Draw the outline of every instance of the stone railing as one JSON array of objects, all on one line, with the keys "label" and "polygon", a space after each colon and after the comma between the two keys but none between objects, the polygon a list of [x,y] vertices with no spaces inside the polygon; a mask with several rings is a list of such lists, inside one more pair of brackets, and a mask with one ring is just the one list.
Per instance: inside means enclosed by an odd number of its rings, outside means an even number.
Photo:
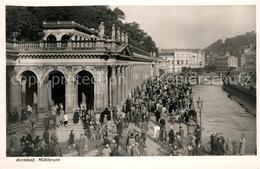
[{"label": "stone railing", "polygon": [[7,42],[6,44],[6,48],[9,49],[27,50],[44,49],[80,49],[84,50],[89,49],[96,49],[107,48],[111,46],[106,41],[102,40],[97,40],[95,41],[70,41],[66,42],[58,41],[53,42],[41,41],[32,42],[20,41],[15,41]]}]

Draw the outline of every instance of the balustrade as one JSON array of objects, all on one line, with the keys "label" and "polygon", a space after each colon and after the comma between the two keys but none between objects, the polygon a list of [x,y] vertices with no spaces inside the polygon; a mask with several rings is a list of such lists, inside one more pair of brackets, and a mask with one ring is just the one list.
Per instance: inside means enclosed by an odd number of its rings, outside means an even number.
[{"label": "balustrade", "polygon": [[[6,44],[6,48],[9,49],[26,49],[24,50],[33,49],[64,49],[68,48],[73,49],[90,49],[103,48],[107,47],[107,43],[103,41],[92,41],[88,40],[86,41],[70,41],[66,42],[62,41],[57,41],[53,42],[43,41],[32,42],[18,41],[7,42]],[[96,44],[98,43],[99,45]]]}]

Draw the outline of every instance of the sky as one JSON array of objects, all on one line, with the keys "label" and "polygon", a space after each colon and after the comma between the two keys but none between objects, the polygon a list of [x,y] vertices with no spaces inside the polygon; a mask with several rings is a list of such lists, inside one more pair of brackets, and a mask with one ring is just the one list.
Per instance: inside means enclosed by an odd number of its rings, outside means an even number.
[{"label": "sky", "polygon": [[125,22],[135,22],[139,23],[141,28],[151,36],[159,49],[174,48],[204,48],[216,41],[216,40],[221,39],[225,40],[227,37],[231,37],[251,31],[256,31],[256,10],[255,6],[118,6],[125,14]]}]

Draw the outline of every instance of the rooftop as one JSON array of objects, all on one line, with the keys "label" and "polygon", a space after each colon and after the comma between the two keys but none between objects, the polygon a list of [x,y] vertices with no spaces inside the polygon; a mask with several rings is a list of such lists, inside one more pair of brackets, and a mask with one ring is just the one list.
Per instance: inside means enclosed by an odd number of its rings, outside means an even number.
[{"label": "rooftop", "polygon": [[98,31],[93,28],[89,28],[77,23],[74,21],[58,21],[56,22],[43,22],[43,27],[46,29],[73,29],[78,30],[85,33],[98,35]]}]

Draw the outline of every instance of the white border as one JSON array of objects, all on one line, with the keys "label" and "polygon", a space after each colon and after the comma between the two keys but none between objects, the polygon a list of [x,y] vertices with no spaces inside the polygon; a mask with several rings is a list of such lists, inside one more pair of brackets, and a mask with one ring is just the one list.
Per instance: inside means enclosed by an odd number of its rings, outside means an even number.
[{"label": "white border", "polygon": [[[159,169],[163,168],[176,169],[182,168],[217,169],[245,169],[260,169],[260,149],[259,142],[260,138],[258,133],[257,136],[257,150],[258,156],[245,156],[241,157],[237,156],[231,157],[212,157],[208,156],[204,157],[117,157],[110,158],[98,157],[79,157],[61,158],[61,162],[56,163],[54,162],[50,162],[22,163],[16,162],[16,158],[6,158],[5,151],[6,139],[5,104],[5,62],[5,5],[30,6],[57,6],[61,5],[64,6],[93,5],[111,5],[115,6],[130,5],[257,5],[256,15],[257,25],[256,31],[257,33],[257,56],[259,53],[259,13],[259,1],[253,0],[241,0],[243,1],[231,0],[227,1],[223,0],[214,1],[206,0],[172,0],[174,1],[166,0],[156,0],[152,1],[146,0],[129,0],[125,1],[105,0],[74,0],[72,1],[58,0],[7,0],[0,3],[0,22],[1,26],[0,45],[1,58],[0,63],[1,64],[0,69],[1,74],[0,79],[1,98],[0,103],[1,112],[0,115],[0,131],[1,135],[0,144],[0,151],[1,155],[0,160],[0,169],[26,168],[54,168],[58,167],[64,169],[73,167],[94,169],[99,168],[103,169],[104,168],[121,169],[128,168],[135,169],[133,168],[152,169],[154,168]],[[257,66],[257,88],[259,89],[259,72],[259,66]],[[259,131],[259,118],[257,115],[257,131]],[[260,59],[257,58],[257,65],[260,65]],[[259,96],[259,91],[257,89],[257,95]],[[259,103],[258,98],[257,101]]]}]

